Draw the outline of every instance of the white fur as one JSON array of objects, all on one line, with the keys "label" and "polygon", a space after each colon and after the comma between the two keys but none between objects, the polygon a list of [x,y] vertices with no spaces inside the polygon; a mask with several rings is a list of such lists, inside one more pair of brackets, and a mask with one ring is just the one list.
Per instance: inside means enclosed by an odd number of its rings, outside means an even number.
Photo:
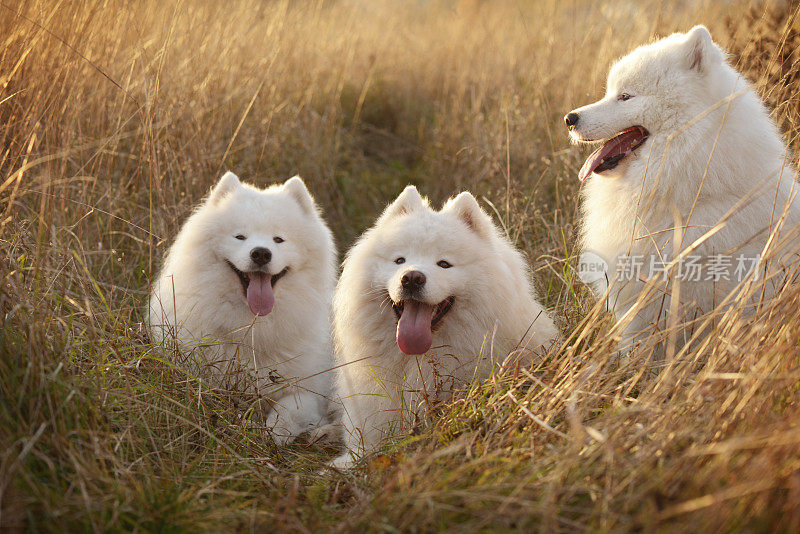
[{"label": "white fur", "polygon": [[[361,454],[371,452],[396,430],[405,429],[418,417],[424,417],[425,405],[445,398],[472,379],[485,377],[517,347],[535,350],[551,345],[557,334],[553,322],[536,300],[524,259],[480,208],[472,195],[465,192],[448,201],[439,212],[432,210],[413,186],[409,186],[348,252],[334,298],[335,355],[339,371],[337,384],[348,451],[332,463],[338,467],[347,467]],[[400,277],[409,270],[419,270],[427,276],[425,300],[433,305],[455,295],[454,305],[434,331],[433,346],[424,356],[407,356],[399,350],[396,340],[397,321],[390,299],[400,300]],[[445,269],[436,264],[444,259],[453,266]],[[407,260],[401,265],[394,263],[399,256]],[[511,357],[521,358],[522,349]]]},{"label": "white fur", "polygon": [[[268,396],[270,406],[266,421],[278,444],[286,443],[324,421],[330,391],[332,355],[330,335],[330,306],[335,283],[336,253],[333,238],[300,177],[262,190],[243,183],[229,171],[221,178],[208,197],[187,220],[169,251],[149,302],[149,319],[151,331],[157,340],[177,339],[184,349],[200,350],[218,378],[234,361],[249,368],[255,375],[259,394]],[[242,271],[257,270],[250,258],[250,250],[257,246],[269,248],[273,255],[267,269],[274,275],[286,267],[290,269],[274,286],[275,304],[271,313],[258,318],[249,308],[239,279],[226,260]],[[275,236],[283,238],[285,242],[275,243]],[[235,239],[240,233],[246,240]]]},{"label": "white fur", "polygon": [[[713,41],[707,29],[699,25],[685,34],[677,33],[654,43],[639,47],[617,62],[610,70],[605,98],[574,111],[580,119],[571,133],[575,141],[603,140],[637,124],[649,130],[650,138],[615,169],[589,177],[583,191],[580,248],[600,255],[608,264],[612,288],[603,283],[594,286],[598,297],[608,296],[608,305],[621,320],[641,296],[642,300],[626,319],[623,344],[630,345],[646,333],[650,324],[664,325],[673,293],[682,307],[683,321],[709,311],[732,291],[734,284],[709,281],[686,282],[656,294],[646,302],[641,294],[645,282],[623,282],[614,279],[620,256],[662,256],[669,262],[733,212],[718,231],[708,238],[691,254],[707,257],[713,254],[760,254],[783,212],[787,216],[779,235],[787,241],[798,238],[795,229],[800,216],[793,169],[789,166],[786,147],[760,99],[743,77],[727,63],[725,54]],[[617,99],[623,92],[633,97],[626,101]]]}]

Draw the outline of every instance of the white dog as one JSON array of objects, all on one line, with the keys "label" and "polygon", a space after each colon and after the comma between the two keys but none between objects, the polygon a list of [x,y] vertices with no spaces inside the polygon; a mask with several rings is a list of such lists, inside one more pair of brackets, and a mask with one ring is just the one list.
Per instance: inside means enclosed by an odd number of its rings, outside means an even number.
[{"label": "white dog", "polygon": [[298,177],[263,190],[241,183],[233,173],[223,175],[208,197],[187,220],[169,251],[149,303],[150,330],[158,341],[175,337],[185,349],[200,350],[217,378],[236,365],[244,366],[255,374],[258,393],[270,400],[266,422],[278,444],[285,444],[324,421],[331,385],[332,350],[330,331],[330,308],[335,283],[336,253],[333,238],[302,180]]},{"label": "white dog", "polygon": [[[629,347],[653,331],[651,325],[677,325],[683,344],[691,334],[694,320],[721,304],[754,267],[760,271],[781,261],[767,260],[795,252],[800,209],[796,197],[795,171],[787,164],[787,149],[761,100],[742,76],[726,62],[725,54],[713,41],[707,29],[699,25],[684,35],[679,33],[634,50],[611,67],[604,99],[571,112],[564,118],[575,142],[603,141],[603,145],[590,156],[579,173],[581,181],[591,177],[584,186],[580,238],[584,265],[594,262],[608,268],[595,277],[596,296],[605,298],[624,327],[623,345]],[[765,246],[771,238],[770,253],[765,255]]]},{"label": "white dog", "polygon": [[431,407],[474,378],[485,377],[514,350],[513,360],[518,360],[525,349],[536,350],[549,346],[558,334],[551,319],[536,300],[525,260],[481,209],[472,194],[465,192],[447,202],[441,211],[433,211],[412,185],[407,187],[348,253],[334,299],[334,327],[338,372],[337,383],[348,452],[332,462],[335,467],[348,467],[359,455],[374,450],[394,430],[406,428],[417,418],[424,415],[416,410]]}]

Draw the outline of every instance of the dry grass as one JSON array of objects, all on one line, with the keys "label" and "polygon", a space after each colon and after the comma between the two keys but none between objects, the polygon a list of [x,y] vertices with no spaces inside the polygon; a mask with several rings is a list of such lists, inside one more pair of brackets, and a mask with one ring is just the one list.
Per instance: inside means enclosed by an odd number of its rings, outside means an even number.
[{"label": "dry grass", "polygon": [[755,83],[756,87],[774,112],[774,118],[786,133],[788,139],[796,154],[800,148],[800,96],[797,89],[800,84],[800,18],[798,11],[800,3],[796,0],[790,2],[753,6],[742,15],[727,17],[726,22],[735,64]]},{"label": "dry grass", "polygon": [[[800,405],[800,292],[790,289],[751,318],[720,310],[704,342],[668,361],[654,361],[645,354],[621,362],[613,357],[613,330],[571,272],[580,154],[569,146],[560,118],[566,110],[599,96],[610,60],[654,36],[705,22],[766,88],[779,52],[766,45],[747,55],[748,36],[725,16],[752,25],[763,9],[744,19],[749,3],[571,2],[407,2],[402,9],[369,2],[164,2],[5,0],[0,8],[0,224],[3,326],[0,332],[0,526],[49,530],[177,531],[222,530],[643,530],[797,530],[800,526]],[[331,451],[302,443],[280,450],[242,421],[236,401],[207,392],[149,343],[140,326],[148,285],[168,241],[190,209],[225,167],[260,185],[298,173],[309,181],[344,249],[406,183],[414,183],[437,201],[464,187],[483,195],[530,258],[546,299],[570,337],[565,347],[525,373],[488,380],[446,408],[434,425],[355,474],[318,474]],[[797,126],[797,77],[783,77],[780,92],[768,94],[787,128]],[[795,26],[775,23],[758,32],[764,43],[780,42]]]}]

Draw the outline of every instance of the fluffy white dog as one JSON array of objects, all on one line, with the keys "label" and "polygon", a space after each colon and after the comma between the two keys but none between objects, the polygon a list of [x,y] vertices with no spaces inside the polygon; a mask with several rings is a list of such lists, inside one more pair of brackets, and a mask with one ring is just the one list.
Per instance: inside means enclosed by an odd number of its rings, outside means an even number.
[{"label": "fluffy white dog", "polygon": [[154,286],[149,305],[149,327],[157,340],[176,338],[184,349],[199,350],[217,379],[234,367],[244,366],[254,373],[259,394],[267,397],[269,408],[266,422],[278,444],[283,444],[324,422],[331,385],[332,349],[330,331],[330,308],[335,283],[336,253],[332,235],[302,180],[298,177],[263,190],[241,183],[233,173],[223,175],[208,197],[187,220],[168,253],[162,270]]},{"label": "fluffy white dog", "polygon": [[551,345],[557,334],[554,324],[535,297],[525,260],[467,191],[450,200],[437,213],[413,186],[408,186],[348,252],[334,299],[335,352],[339,374],[337,381],[348,452],[334,461],[333,466],[347,467],[360,455],[373,450],[396,430],[407,428],[413,421],[424,416],[424,411],[473,379],[485,377],[514,350],[511,359],[518,360],[526,350],[537,350]]},{"label": "fluffy white dog", "polygon": [[[584,253],[582,267],[589,273],[598,262],[606,269],[594,270],[594,288],[598,297],[605,298],[624,327],[623,347],[631,347],[657,327],[676,326],[678,344],[687,342],[697,319],[725,300],[754,267],[761,274],[779,266],[788,253],[795,252],[800,208],[796,198],[795,172],[788,163],[786,146],[761,100],[743,77],[732,67],[705,27],[698,26],[685,34],[679,33],[636,49],[611,67],[604,99],[572,111],[564,118],[575,142],[603,142],[582,167],[579,178],[584,181],[580,243]],[[768,293],[780,282],[777,277],[764,281]]]}]

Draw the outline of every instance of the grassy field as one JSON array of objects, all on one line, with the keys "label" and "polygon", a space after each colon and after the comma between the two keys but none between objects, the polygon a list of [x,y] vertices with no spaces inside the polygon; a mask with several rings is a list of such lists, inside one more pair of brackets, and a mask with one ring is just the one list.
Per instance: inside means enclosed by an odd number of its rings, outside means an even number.
[{"label": "grassy field", "polygon": [[[800,517],[800,290],[788,289],[753,317],[720,312],[703,344],[664,362],[642,355],[618,361],[610,321],[572,274],[579,188],[576,175],[585,154],[570,145],[560,117],[602,94],[608,64],[638,43],[704,22],[768,100],[793,147],[800,127],[800,27],[793,3],[693,2],[556,0],[492,2],[228,1],[4,0],[0,5],[0,310],[0,528],[42,531],[487,531],[799,530]],[[543,298],[569,339],[535,368],[479,383],[436,416],[434,423],[351,474],[319,472],[336,451],[305,443],[279,449],[242,419],[236,400],[203,389],[147,338],[141,319],[150,281],[182,220],[226,168],[261,186],[300,173],[324,208],[342,251],[409,182],[438,202],[462,189],[473,190],[529,257]]]}]

